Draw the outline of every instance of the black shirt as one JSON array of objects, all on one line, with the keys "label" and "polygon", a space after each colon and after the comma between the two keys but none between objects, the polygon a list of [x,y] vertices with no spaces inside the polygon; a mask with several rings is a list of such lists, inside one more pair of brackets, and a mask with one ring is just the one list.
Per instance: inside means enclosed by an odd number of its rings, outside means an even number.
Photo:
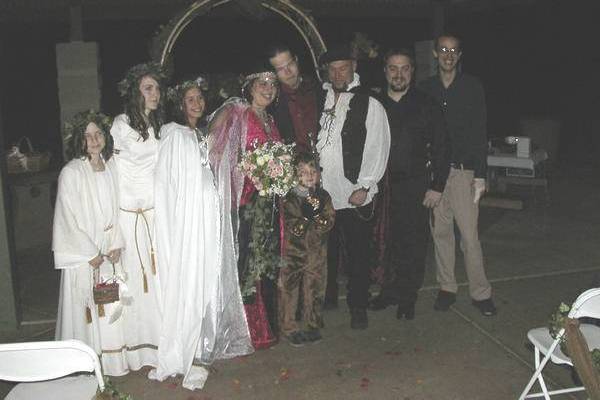
[{"label": "black shirt", "polygon": [[379,98],[386,110],[390,126],[391,143],[388,168],[391,175],[392,182],[403,178],[425,176],[431,172],[433,176],[429,188],[439,192],[443,192],[449,171],[449,143],[443,115],[441,109],[435,100],[421,90],[410,87],[405,95],[397,102],[391,98],[384,91]]},{"label": "black shirt", "polygon": [[462,164],[464,168],[473,170],[476,178],[486,178],[487,160],[487,113],[483,88],[478,78],[465,74],[458,74],[448,88],[445,88],[439,76],[432,77],[422,82],[420,88],[435,98],[442,107],[448,131],[452,144],[451,161]]}]

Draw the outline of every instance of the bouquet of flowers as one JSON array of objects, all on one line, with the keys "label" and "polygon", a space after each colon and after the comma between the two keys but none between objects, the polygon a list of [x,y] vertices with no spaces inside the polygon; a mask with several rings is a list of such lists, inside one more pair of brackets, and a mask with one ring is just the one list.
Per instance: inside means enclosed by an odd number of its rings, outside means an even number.
[{"label": "bouquet of flowers", "polygon": [[247,152],[243,155],[240,163],[240,167],[243,172],[251,181],[256,188],[260,196],[264,197],[281,196],[285,196],[297,183],[292,163],[293,145],[286,145],[282,143],[268,142],[261,145],[254,143],[253,146],[254,150]]},{"label": "bouquet of flowers", "polygon": [[277,216],[276,211],[278,202],[276,196],[285,196],[297,183],[292,162],[293,145],[286,145],[281,143],[267,142],[261,145],[254,141],[251,151],[246,152],[242,157],[239,166],[242,171],[251,181],[257,190],[251,202],[251,206],[245,206],[239,216],[250,225],[247,235],[249,253],[240,269],[240,288],[245,301],[252,303],[256,289],[256,282],[263,278],[275,279],[281,260],[279,254],[279,236],[275,229]]}]

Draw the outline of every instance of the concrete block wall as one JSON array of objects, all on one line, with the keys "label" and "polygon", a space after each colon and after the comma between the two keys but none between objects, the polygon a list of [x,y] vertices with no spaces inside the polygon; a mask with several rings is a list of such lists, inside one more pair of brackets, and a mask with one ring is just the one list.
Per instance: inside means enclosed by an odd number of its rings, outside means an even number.
[{"label": "concrete block wall", "polygon": [[101,94],[101,79],[99,71],[100,60],[98,43],[76,41],[67,43],[60,43],[56,45],[57,78],[58,84],[61,125],[79,111],[91,108],[96,110],[100,110]]}]

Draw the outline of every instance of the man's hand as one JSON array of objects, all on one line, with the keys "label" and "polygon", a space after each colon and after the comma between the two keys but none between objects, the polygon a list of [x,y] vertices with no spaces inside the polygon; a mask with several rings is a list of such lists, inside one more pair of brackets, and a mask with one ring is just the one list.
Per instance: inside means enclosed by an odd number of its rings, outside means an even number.
[{"label": "man's hand", "polygon": [[432,190],[428,190],[426,191],[424,199],[422,203],[426,208],[430,208],[430,209],[434,208],[438,205],[441,200],[442,193]]},{"label": "man's hand", "polygon": [[366,200],[368,192],[368,190],[363,188],[362,188],[355,190],[351,195],[348,200],[349,203],[354,206],[359,206],[363,205]]},{"label": "man's hand", "polygon": [[113,263],[118,263],[119,259],[120,259],[121,249],[114,249],[108,252],[108,259]]},{"label": "man's hand", "polygon": [[474,190],[474,203],[478,203],[481,197],[484,193],[486,189],[485,179],[481,178],[474,178],[473,181],[472,185]]},{"label": "man's hand", "polygon": [[95,269],[99,267],[102,263],[103,262],[103,258],[102,255],[99,254],[88,262],[91,266],[91,267]]}]

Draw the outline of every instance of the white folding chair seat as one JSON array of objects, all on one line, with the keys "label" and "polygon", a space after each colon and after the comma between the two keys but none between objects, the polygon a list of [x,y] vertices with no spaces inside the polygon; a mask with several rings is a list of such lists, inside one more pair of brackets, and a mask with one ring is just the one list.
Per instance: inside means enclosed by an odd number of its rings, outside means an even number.
[{"label": "white folding chair seat", "polygon": [[[547,389],[542,372],[544,368],[549,360],[556,364],[562,364],[573,365],[570,358],[562,352],[559,345],[562,337],[566,334],[564,328],[559,332],[556,339],[552,338],[547,327],[541,327],[530,330],[527,335],[535,350],[535,362],[536,370],[518,400],[532,398],[543,397],[547,400],[550,400],[550,396],[586,390],[582,386],[550,391]],[[567,317],[574,319],[585,317],[600,319],[600,287],[588,290],[580,295],[573,304]],[[600,348],[600,327],[589,324],[581,324],[579,328],[588,345],[589,349]],[[536,380],[537,380],[543,392],[529,394],[530,391]],[[540,359],[541,354],[545,357]]]},{"label": "white folding chair seat", "polygon": [[[77,340],[35,342],[0,344],[0,380],[16,382],[33,382],[18,384],[5,399],[19,400],[48,399],[91,399],[95,394],[97,389],[104,390],[105,386],[98,357],[92,348]],[[64,377],[77,372],[86,372],[95,373],[91,376],[84,376]],[[43,392],[42,398],[38,395]]]}]

